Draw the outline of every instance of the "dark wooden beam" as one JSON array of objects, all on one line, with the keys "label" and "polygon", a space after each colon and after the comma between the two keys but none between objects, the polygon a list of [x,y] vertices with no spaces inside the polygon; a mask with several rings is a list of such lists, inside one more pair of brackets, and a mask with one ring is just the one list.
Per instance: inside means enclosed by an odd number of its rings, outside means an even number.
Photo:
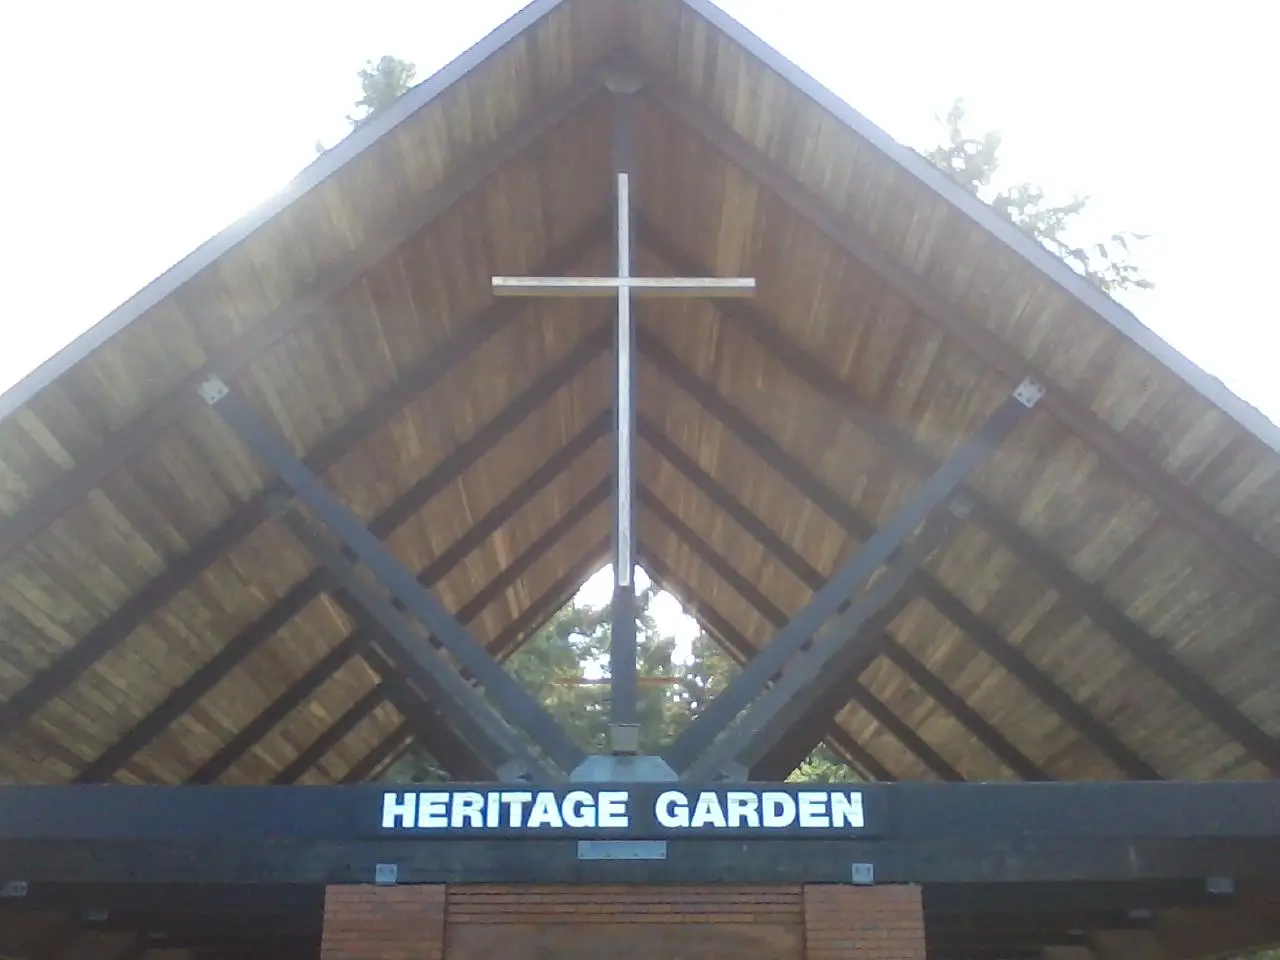
[{"label": "dark wooden beam", "polygon": [[541,630],[560,609],[573,597],[583,584],[605,561],[608,555],[609,537],[604,537],[583,555],[583,559],[572,565],[549,587],[542,594],[498,632],[488,645],[489,651],[496,657],[505,659],[518,650],[521,645]]},{"label": "dark wooden beam", "polygon": [[[453,643],[445,647],[434,624],[418,618],[413,605],[405,612],[396,607],[379,569],[367,580],[351,561],[346,560],[323,526],[291,507],[281,512],[281,519],[292,535],[329,569],[338,585],[332,596],[348,616],[389,636],[388,653],[397,663],[416,670],[416,679],[431,702],[445,711],[451,725],[504,780],[528,777],[544,782],[557,779],[555,768],[547,765],[524,737],[539,745],[539,734],[548,742],[551,763],[566,773],[581,761],[579,748],[523,687],[512,690],[517,681],[470,636],[465,627],[455,621]],[[420,587],[405,571],[399,579]],[[463,675],[463,670],[471,671],[479,686]],[[474,649],[462,649],[462,636]],[[525,724],[525,716],[531,714],[533,723]],[[402,589],[398,594],[402,599],[410,590]]]},{"label": "dark wooden beam", "polygon": [[[656,551],[643,547],[642,552],[644,565],[656,581],[677,598],[683,607],[740,667],[756,653],[756,647],[736,629],[729,619],[674,572]],[[809,747],[778,779],[784,779],[812,750],[819,740],[826,738],[837,752],[848,755],[883,781],[890,782],[896,779],[866,748],[859,744],[833,719],[834,711],[829,711],[822,716],[822,732],[813,741]]]},{"label": "dark wooden beam", "polygon": [[417,741],[458,780],[487,781],[498,779],[499,757],[487,761],[483,732],[475,731],[466,723],[459,723],[457,715],[449,710],[441,698],[432,695],[435,687],[430,677],[424,676],[422,666],[413,658],[404,654],[392,638],[375,627],[379,641],[367,647],[363,656],[365,662],[387,688],[389,701],[409,723]]},{"label": "dark wooden beam", "polygon": [[[188,553],[174,560],[162,573],[81,638],[71,649],[45,668],[0,707],[0,737],[11,734],[45,704],[71,685],[100,659],[126,640],[147,619],[195,581],[205,570],[257,530],[268,519],[267,501],[284,490],[283,484],[275,483],[240,506],[229,518],[195,544]],[[469,355],[515,320],[520,306],[516,300],[500,300],[458,325],[460,332],[308,453],[304,463],[321,474],[362,443],[380,424],[450,372]],[[539,272],[561,272],[581,259],[601,237],[608,221],[603,217],[596,219],[552,256]]]},{"label": "dark wooden beam", "polygon": [[886,633],[881,638],[880,648],[886,657],[932,699],[948,712],[975,738],[1009,769],[1025,781],[1047,781],[1055,779],[1016,747],[970,705],[892,636]]},{"label": "dark wooden beam", "polygon": [[[280,696],[264,709],[238,733],[207,760],[186,781],[192,784],[205,784],[214,783],[272,730],[352,659],[358,656],[371,639],[369,631],[356,630],[317,661]],[[82,773],[75,782],[100,782],[99,778]]]},{"label": "dark wooden beam", "polygon": [[[1280,594],[1280,558],[1204,501],[1195,491],[1168,473],[1063,388],[1030,368],[1029,363],[978,319],[962,315],[927,287],[925,281],[876,249],[864,231],[841,221],[829,206],[785,174],[711,113],[651,82],[644,88],[750,175],[766,185],[856,259],[867,265],[923,314],[1014,383],[1031,374],[1048,385],[1043,407],[1134,483],[1136,487],[1210,543],[1255,582],[1273,594]],[[1126,648],[1133,657],[1162,679],[1274,773],[1280,773],[1280,739],[1270,735],[1174,654],[1166,643],[1156,640],[1109,602],[1102,590],[1078,577],[1047,548],[988,505],[979,505],[998,526],[997,536],[1013,550],[1033,562],[1055,589],[1066,594]],[[840,392],[847,407],[853,392],[841,384]],[[919,450],[918,462],[928,455]]]},{"label": "dark wooden beam", "polygon": [[[823,664],[843,654],[865,628],[906,586],[915,567],[922,564],[947,535],[954,524],[929,522],[973,470],[998,448],[1039,400],[1039,388],[1028,380],[1011,393],[899,507],[885,523],[830,575],[829,579],[694,721],[682,732],[664,755],[675,770],[692,775],[712,773],[706,762],[715,766],[729,759],[724,750],[752,752],[776,728],[771,719],[790,696],[803,697],[824,680]],[[902,554],[884,577],[851,603],[850,594],[867,583],[897,552]],[[814,640],[822,626],[847,603],[848,607],[830,636]],[[801,662],[795,658],[810,640],[814,643]],[[764,688],[781,669],[782,676],[767,694]],[[923,522],[926,529],[908,545],[908,540]],[[711,743],[723,732],[726,738],[719,746]]]},{"label": "dark wooden beam", "polygon": [[1017,350],[985,326],[980,317],[965,315],[960,307],[940,296],[922,276],[901,264],[876,245],[866,228],[841,217],[833,207],[779,167],[711,111],[675,91],[666,78],[650,74],[642,91],[750,176],[779,197],[850,256],[866,266],[941,330],[968,348],[975,355],[1014,384],[1029,375],[1047,383],[1045,409],[1131,480],[1137,487],[1215,547],[1262,587],[1275,594],[1280,583],[1280,559],[1121,435],[1064,388],[1037,372]]},{"label": "dark wooden beam", "polygon": [[927,767],[944,780],[955,782],[964,781],[963,775],[943,757],[908,724],[858,680],[842,681],[842,685],[849,696],[873,718],[877,723],[898,740]]},{"label": "dark wooden beam", "polygon": [[[1074,700],[996,630],[930,574],[920,570],[914,583],[918,594],[963,631],[992,658],[1071,725],[1116,766],[1134,779],[1160,779],[1160,774],[1105,725]],[[863,541],[876,531],[875,527],[731,401],[694,374],[665,346],[642,330],[638,336],[643,357],[757,454],[766,465],[853,536]]]},{"label": "dark wooden beam", "polygon": [[388,691],[385,684],[379,684],[368,691],[339,717],[327,729],[275,775],[271,782],[276,785],[294,784],[333,749],[362,722],[387,700]]},{"label": "dark wooden beam", "polygon": [[[582,751],[553,716],[477,642],[468,629],[423,585],[367,526],[365,522],[311,470],[247,400],[217,377],[201,385],[202,396],[256,457],[270,467],[315,518],[314,523],[292,508],[280,513],[280,519],[370,616],[441,685],[437,692],[481,723],[492,720],[487,732],[531,773],[538,767],[538,757],[520,748],[516,737],[497,738],[502,731],[499,719],[502,714],[566,774],[584,759]],[[490,694],[489,701],[455,682],[462,678],[389,603],[382,591],[398,602]],[[367,584],[356,572],[354,562],[373,575],[377,587]],[[348,551],[354,560],[347,561],[340,551]]]},{"label": "dark wooden beam", "polygon": [[140,418],[112,432],[96,451],[44,487],[38,495],[12,515],[0,520],[0,560],[4,559],[104,481],[115,470],[127,464],[172,425],[200,408],[194,388],[215,370],[230,377],[246,369],[268,349],[305,321],[319,314],[347,288],[389,256],[556,126],[601,89],[599,67],[540,109],[522,119],[495,140],[457,159],[455,170],[419,203],[400,207],[387,222],[339,263],[330,265],[286,304],[256,323],[247,334],[215,353],[148,407]]},{"label": "dark wooden beam", "polygon": [[[819,590],[827,578],[752,512],[736,499],[692,458],[649,420],[640,419],[639,436],[748,534],[761,543],[770,554],[810,590]],[[955,716],[957,720],[1007,766],[1025,780],[1036,781],[1053,779],[1047,773],[1024,754],[892,638],[884,637],[893,659],[931,697]],[[766,767],[779,762],[775,756]],[[842,707],[842,702],[828,717]]]},{"label": "dark wooden beam", "polygon": [[363,782],[372,778],[376,771],[387,761],[405,744],[413,741],[409,724],[406,720],[396,728],[366,754],[363,758],[352,765],[339,781],[343,784],[351,784]]},{"label": "dark wooden beam", "polygon": [[[332,583],[328,572],[321,566],[293,586],[286,595],[242,631],[77,776],[77,782],[105,782],[160,733],[165,730],[319,596]],[[436,465],[430,472],[369,523],[373,535],[385,539],[420,512],[430,500],[447,488],[583,371],[608,346],[607,332],[602,328],[550,367],[540,378]],[[602,413],[462,537],[438,556],[418,578],[430,589],[493,532],[534,497],[605,432],[609,421]]]}]

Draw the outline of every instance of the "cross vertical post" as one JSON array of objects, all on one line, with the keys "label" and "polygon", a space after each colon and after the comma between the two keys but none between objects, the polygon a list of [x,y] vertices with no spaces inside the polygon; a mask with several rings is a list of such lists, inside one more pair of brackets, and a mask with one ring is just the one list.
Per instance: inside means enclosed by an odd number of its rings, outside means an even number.
[{"label": "cross vertical post", "polygon": [[636,490],[634,462],[636,420],[635,399],[636,328],[632,301],[647,297],[738,297],[754,295],[755,280],[747,277],[637,277],[632,274],[633,221],[635,93],[642,87],[640,78],[621,69],[605,79],[614,107],[613,148],[614,217],[616,228],[616,275],[612,277],[526,277],[496,276],[492,278],[494,296],[527,296],[616,297],[614,391],[615,456],[614,463],[613,571],[614,579],[611,603],[610,677],[611,697],[610,751],[618,755],[638,753],[637,674],[634,505]]},{"label": "cross vertical post", "polygon": [[614,531],[614,581],[611,602],[611,631],[610,654],[611,699],[610,749],[615,753],[638,753],[636,611],[633,542],[635,480],[633,467],[635,415],[633,402],[635,383],[633,355],[635,332],[631,291],[626,283],[631,277],[631,251],[633,232],[630,214],[630,197],[633,166],[633,87],[617,79],[610,81],[614,111],[613,148],[616,197],[616,243],[618,287],[616,332],[615,403],[616,477]]}]

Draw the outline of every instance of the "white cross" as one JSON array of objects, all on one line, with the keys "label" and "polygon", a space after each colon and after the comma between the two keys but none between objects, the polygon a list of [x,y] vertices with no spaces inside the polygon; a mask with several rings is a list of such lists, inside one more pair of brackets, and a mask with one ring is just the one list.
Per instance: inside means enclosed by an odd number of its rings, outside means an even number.
[{"label": "white cross", "polygon": [[617,297],[617,395],[615,399],[618,424],[616,443],[618,494],[616,498],[617,541],[614,567],[616,586],[630,586],[634,566],[631,493],[632,489],[633,416],[632,411],[633,326],[631,320],[631,295],[651,297],[694,296],[713,297],[745,297],[755,293],[754,278],[723,278],[631,277],[629,173],[619,171],[616,175],[617,275],[612,277],[493,277],[494,296],[540,296]]}]

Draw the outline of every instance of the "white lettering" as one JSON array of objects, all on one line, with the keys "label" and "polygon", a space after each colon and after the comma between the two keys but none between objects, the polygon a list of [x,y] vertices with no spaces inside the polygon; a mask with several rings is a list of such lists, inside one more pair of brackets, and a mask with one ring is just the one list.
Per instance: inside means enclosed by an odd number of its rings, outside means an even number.
[{"label": "white lettering", "polygon": [[598,818],[597,825],[602,828],[625,828],[630,825],[627,806],[629,794],[625,791],[602,791],[598,797]]},{"label": "white lettering", "polygon": [[527,823],[529,828],[544,827],[560,828],[564,826],[556,796],[552,792],[542,791],[536,795]]},{"label": "white lettering", "polygon": [[689,826],[689,814],[687,797],[683,793],[673,790],[668,790],[660,794],[655,803],[654,815],[660,826],[670,829],[685,828]]},{"label": "white lettering", "polygon": [[796,813],[796,806],[794,798],[790,794],[774,791],[765,791],[760,795],[761,813],[761,825],[766,828],[779,829],[791,826],[795,819]]},{"label": "white lettering", "polygon": [[444,828],[448,826],[448,807],[450,794],[441,792],[421,792],[418,797],[418,828]]},{"label": "white lettering", "polygon": [[732,791],[727,794],[726,800],[728,828],[745,827],[756,828],[760,827],[759,818],[759,799],[756,794],[743,791]]},{"label": "white lettering", "polygon": [[569,792],[565,797],[563,804],[563,816],[564,824],[571,828],[591,828],[596,826],[595,819],[596,812],[594,799],[587,791],[577,790]]},{"label": "white lettering", "polygon": [[722,828],[726,826],[725,814],[715,793],[707,792],[701,792],[698,797],[690,823],[693,828],[708,826]]},{"label": "white lettering", "polygon": [[412,829],[416,826],[416,810],[417,796],[413,793],[405,793],[402,799],[397,792],[385,792],[383,800],[382,829],[392,829],[396,827],[399,819],[399,826]]},{"label": "white lettering", "polygon": [[501,820],[500,794],[496,792],[488,793],[486,805],[486,827],[491,828],[496,828],[500,826]]},{"label": "white lettering", "polygon": [[836,828],[849,828],[860,829],[865,826],[862,794],[858,792],[840,793],[833,791],[830,795],[832,822],[832,826]]},{"label": "white lettering", "polygon": [[804,828],[826,828],[830,826],[830,821],[827,811],[827,799],[828,795],[826,791],[806,791],[800,793],[798,798],[799,812],[799,827]]},{"label": "white lettering", "polygon": [[532,793],[525,791],[516,791],[514,792],[503,792],[502,797],[502,803],[507,806],[509,813],[507,826],[517,828],[523,826],[523,805],[532,801]]},{"label": "white lettering", "polygon": [[483,817],[485,798],[482,794],[475,792],[460,792],[452,795],[452,802],[449,821],[451,828],[456,829],[464,827],[479,828],[483,827]]}]

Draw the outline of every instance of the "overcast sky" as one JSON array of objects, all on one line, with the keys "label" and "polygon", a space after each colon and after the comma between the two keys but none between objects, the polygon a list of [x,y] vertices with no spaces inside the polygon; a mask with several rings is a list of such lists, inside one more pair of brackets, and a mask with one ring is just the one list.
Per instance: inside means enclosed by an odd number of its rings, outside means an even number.
[{"label": "overcast sky", "polygon": [[[1273,373],[1280,315],[1273,290],[1280,205],[1269,164],[1280,155],[1274,100],[1280,88],[1280,60],[1274,53],[1274,9],[1257,0],[1165,4],[1154,0],[1077,0],[1069,4],[1014,0],[874,0],[720,0],[721,6],[902,142],[923,147],[938,135],[934,118],[957,94],[968,98],[975,121],[1003,132],[1006,171],[1065,198],[1075,191],[1094,196],[1090,228],[1154,233],[1139,255],[1157,289],[1127,301],[1141,320],[1272,418],[1280,420],[1280,378]],[[0,389],[4,389],[195,247],[278,189],[313,158],[317,139],[333,144],[359,92],[354,70],[387,52],[416,62],[425,77],[521,7],[521,0],[398,0],[338,5],[292,0],[115,0],[111,3],[70,1],[16,6],[0,39],[0,91],[6,135],[0,163],[4,193]]]}]

